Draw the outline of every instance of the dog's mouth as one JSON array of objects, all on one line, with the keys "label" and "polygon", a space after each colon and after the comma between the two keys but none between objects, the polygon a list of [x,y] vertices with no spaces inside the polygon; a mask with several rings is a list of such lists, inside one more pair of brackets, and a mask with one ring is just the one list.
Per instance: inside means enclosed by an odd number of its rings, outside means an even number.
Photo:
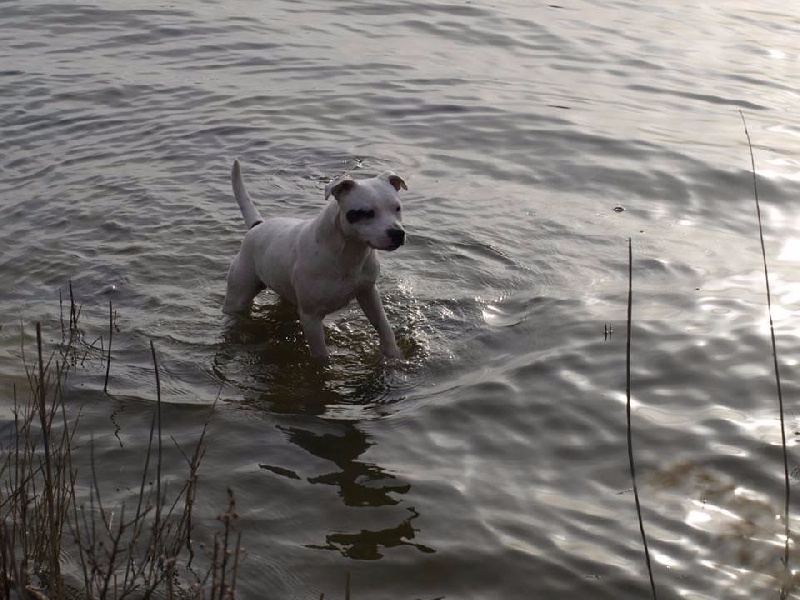
[{"label": "dog's mouth", "polygon": [[369,246],[376,250],[387,251],[393,251],[397,249],[404,244],[404,242],[396,241],[383,246],[380,246],[369,242]]},{"label": "dog's mouth", "polygon": [[372,245],[373,248],[377,250],[388,251],[393,251],[397,249],[403,245],[403,242],[395,242],[389,244],[385,246],[380,246]]}]

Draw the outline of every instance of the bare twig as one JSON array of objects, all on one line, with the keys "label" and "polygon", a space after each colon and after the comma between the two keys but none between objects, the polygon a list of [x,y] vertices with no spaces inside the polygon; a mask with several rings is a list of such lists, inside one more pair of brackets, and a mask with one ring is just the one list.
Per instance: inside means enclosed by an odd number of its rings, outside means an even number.
[{"label": "bare twig", "polygon": [[161,522],[161,513],[162,497],[161,493],[162,445],[161,397],[161,387],[158,363],[153,341],[151,339],[150,345],[154,368],[156,383],[157,402],[156,406],[157,438],[157,451],[156,472],[156,510],[154,522],[154,528]]},{"label": "bare twig", "polygon": [[60,571],[60,561],[58,553],[61,538],[60,531],[56,523],[56,512],[53,483],[53,458],[51,454],[50,437],[52,420],[48,418],[46,403],[45,370],[44,366],[41,333],[41,324],[37,321],[36,326],[37,354],[39,371],[38,392],[38,408],[41,426],[41,433],[44,450],[44,461],[45,491],[47,506],[49,541],[48,548],[50,557],[49,564],[49,578],[54,581],[56,587],[61,580]]},{"label": "bare twig", "polygon": [[111,300],[109,300],[109,332],[108,349],[106,369],[104,387],[104,393],[107,393],[108,388],[108,384],[110,372],[111,356],[111,352],[113,333],[113,308]]}]

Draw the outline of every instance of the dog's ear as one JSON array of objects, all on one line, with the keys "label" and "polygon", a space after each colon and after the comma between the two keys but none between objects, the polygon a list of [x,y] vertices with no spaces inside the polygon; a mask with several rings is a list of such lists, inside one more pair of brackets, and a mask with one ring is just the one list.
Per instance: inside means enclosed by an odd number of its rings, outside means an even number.
[{"label": "dog's ear", "polygon": [[349,191],[356,185],[356,181],[349,179],[342,180],[334,180],[325,185],[325,198],[326,200],[332,195],[338,200],[340,196]]},{"label": "dog's ear", "polygon": [[384,180],[394,187],[395,191],[400,191],[401,189],[406,190],[408,189],[406,184],[403,178],[390,171],[386,171],[378,176],[379,178]]}]

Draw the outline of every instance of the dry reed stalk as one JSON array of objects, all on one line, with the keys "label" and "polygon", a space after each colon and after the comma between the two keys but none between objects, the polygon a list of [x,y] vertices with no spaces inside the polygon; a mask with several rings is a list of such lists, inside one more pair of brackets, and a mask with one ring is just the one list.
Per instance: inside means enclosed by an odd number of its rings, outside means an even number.
[{"label": "dry reed stalk", "polygon": [[743,124],[749,151],[755,204],[765,283],[774,374],[777,394],[780,421],[781,441],[784,474],[784,554],[783,558],[784,570],[784,579],[781,589],[780,596],[781,600],[785,599],[788,595],[792,579],[791,571],[789,566],[790,526],[790,485],[787,447],[786,442],[784,406],[777,348],[773,318],[769,274],[763,230],[762,216],[758,192],[756,171],[752,143],[743,112],[739,110]]},{"label": "dry reed stalk", "polygon": [[108,388],[108,383],[110,374],[111,356],[111,350],[112,344],[114,323],[113,320],[113,308],[112,303],[109,299],[109,328],[108,351],[107,357],[105,378],[103,391],[107,394]]},{"label": "dry reed stalk", "polygon": [[626,356],[626,393],[627,445],[630,472],[638,520],[651,591],[653,599],[657,600],[657,596],[647,539],[644,526],[637,484],[632,439],[631,410],[631,354],[633,287],[632,282],[633,269],[632,240],[628,238],[628,274],[629,280],[627,304],[627,333]]}]

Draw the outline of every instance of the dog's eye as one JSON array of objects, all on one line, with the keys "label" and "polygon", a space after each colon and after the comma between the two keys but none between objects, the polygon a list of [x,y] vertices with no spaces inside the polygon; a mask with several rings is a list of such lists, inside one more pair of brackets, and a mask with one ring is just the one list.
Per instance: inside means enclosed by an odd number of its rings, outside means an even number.
[{"label": "dog's eye", "polygon": [[366,220],[374,218],[375,214],[375,210],[360,209],[348,211],[345,216],[349,224],[354,224],[362,220]]},{"label": "dog's eye", "polygon": [[399,212],[397,213],[401,212],[401,207],[399,206],[397,206],[395,210],[397,211],[395,212]]}]

